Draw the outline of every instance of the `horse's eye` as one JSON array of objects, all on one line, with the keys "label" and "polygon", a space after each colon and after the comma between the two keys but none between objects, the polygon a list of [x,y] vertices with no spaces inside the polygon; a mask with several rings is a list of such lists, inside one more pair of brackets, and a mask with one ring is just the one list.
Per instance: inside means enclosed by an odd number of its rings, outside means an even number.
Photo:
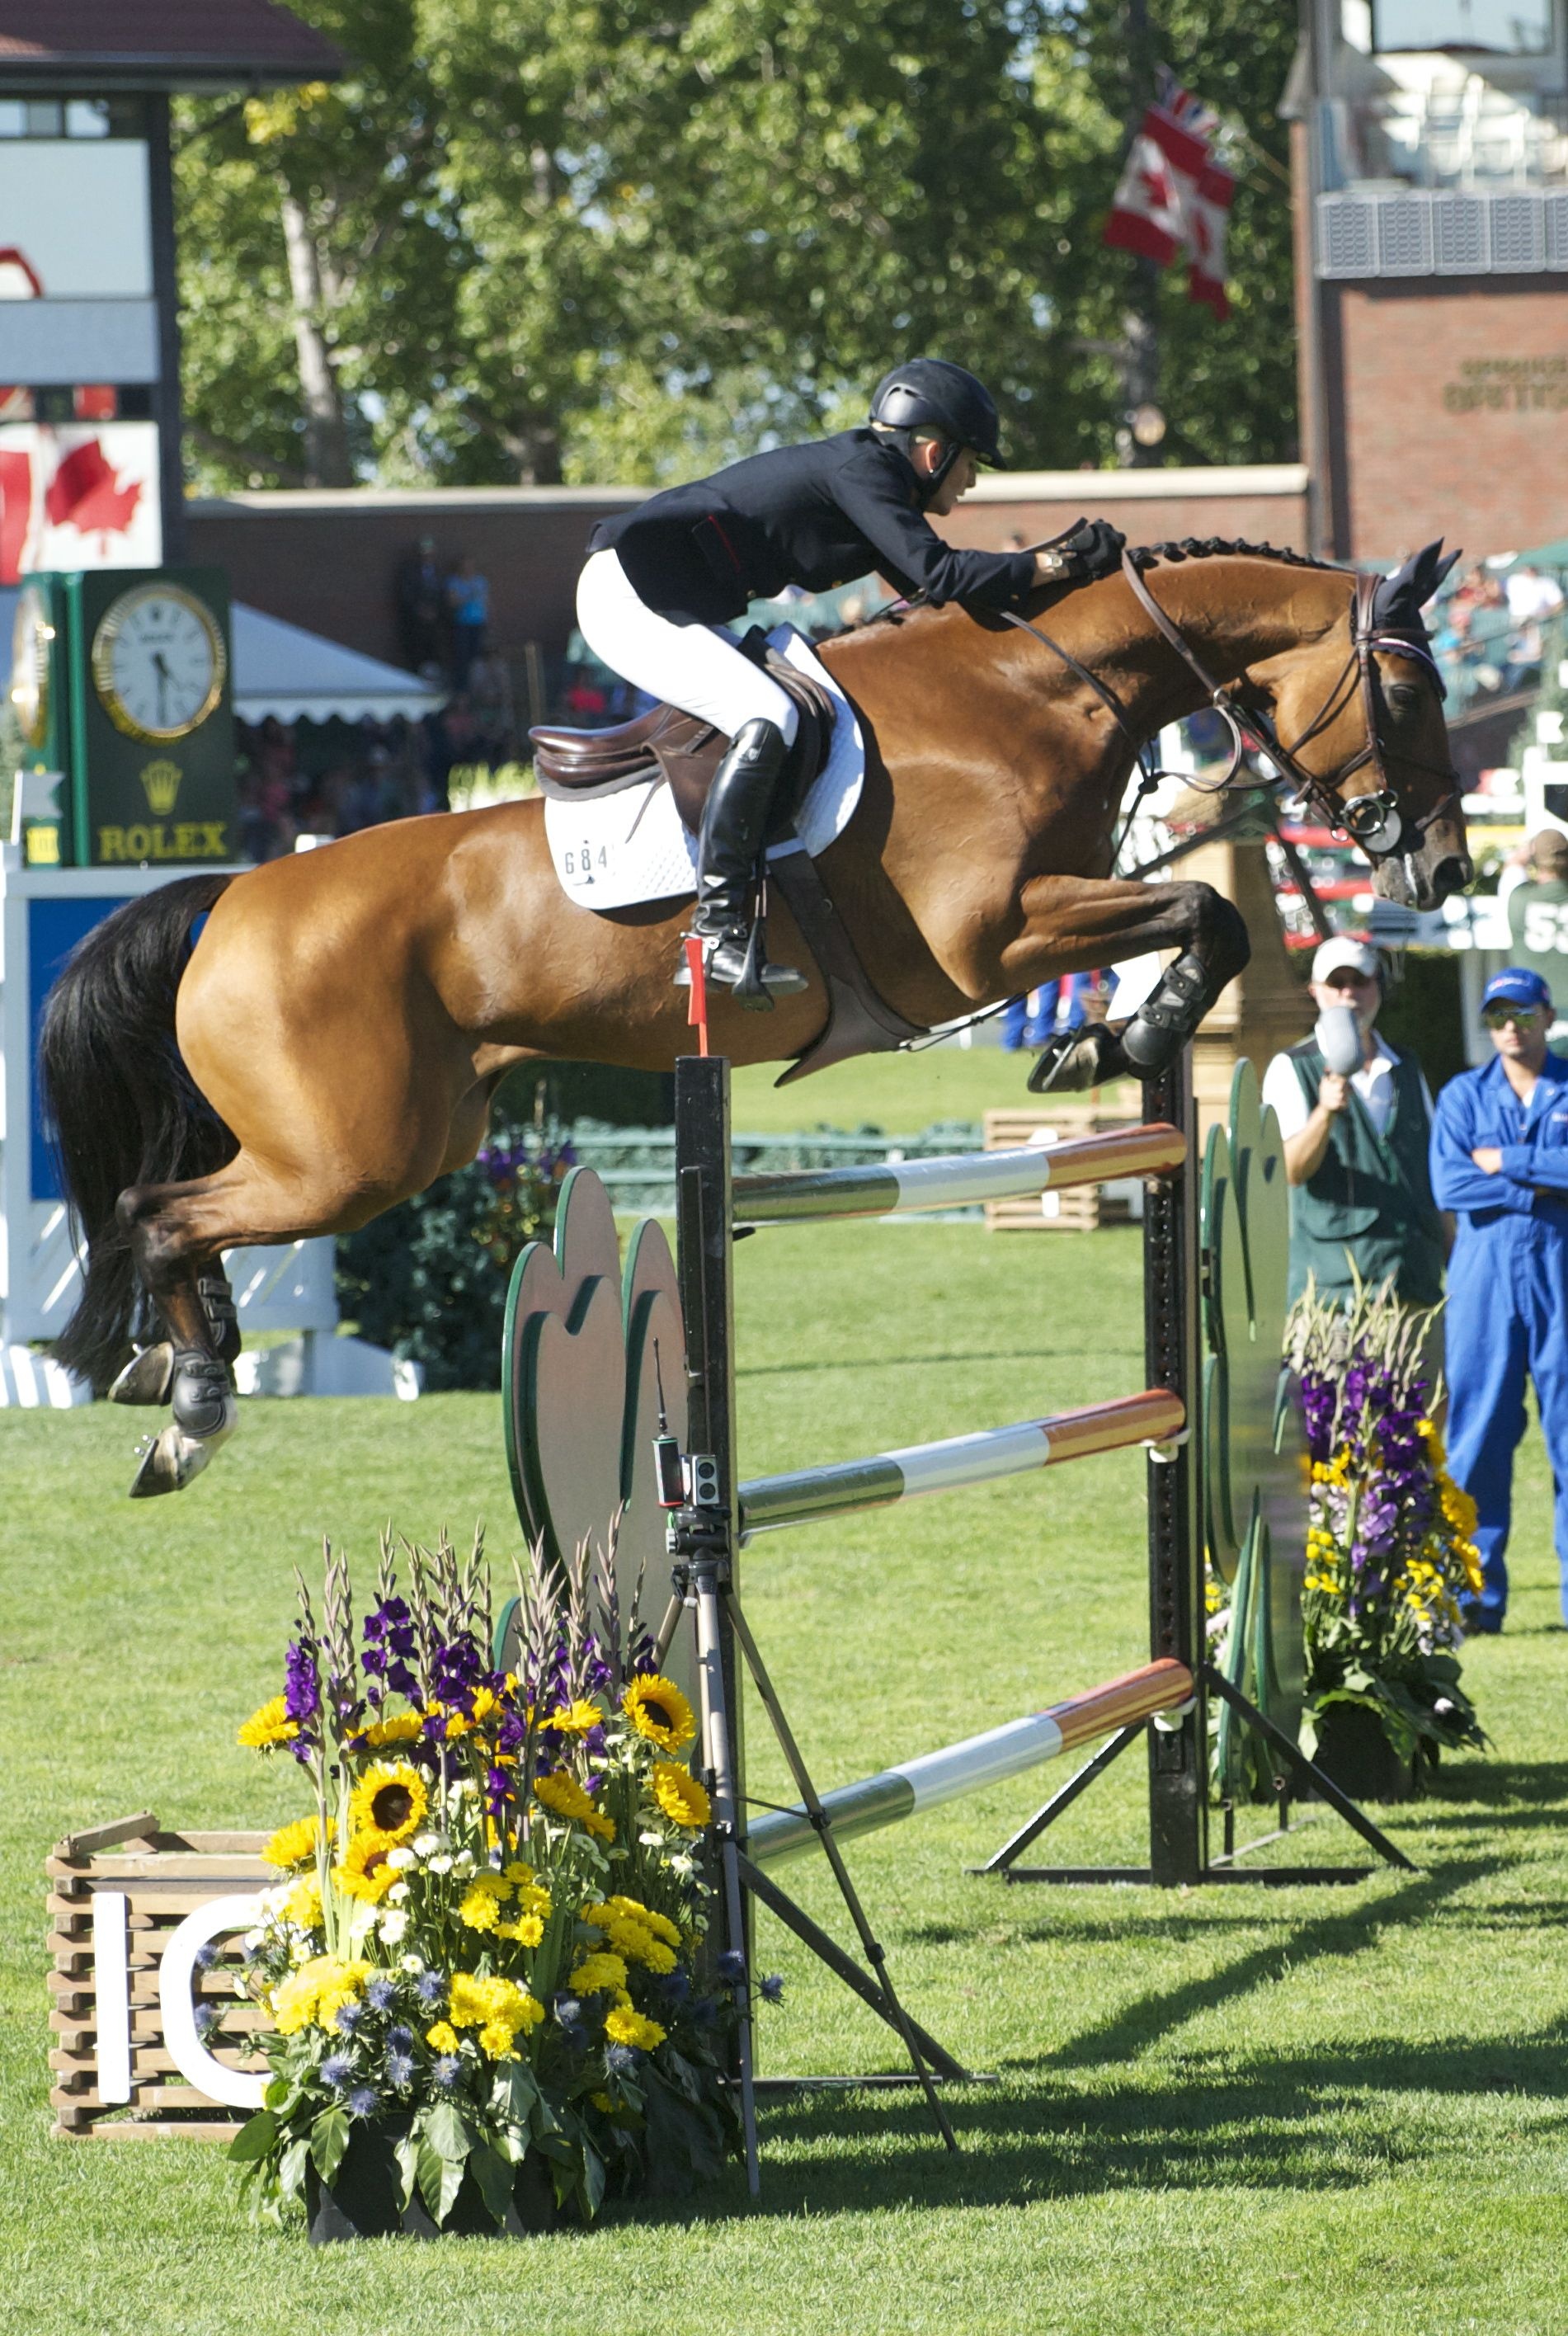
[{"label": "horse's eye", "polygon": [[1420,703],[1421,692],[1418,685],[1405,683],[1395,683],[1388,686],[1385,693],[1388,705],[1392,714],[1402,718],[1414,713]]}]

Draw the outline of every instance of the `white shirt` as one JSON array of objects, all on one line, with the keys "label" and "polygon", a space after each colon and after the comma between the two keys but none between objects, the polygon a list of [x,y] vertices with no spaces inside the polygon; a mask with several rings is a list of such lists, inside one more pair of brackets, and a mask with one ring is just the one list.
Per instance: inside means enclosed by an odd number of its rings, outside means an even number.
[{"label": "white shirt", "polygon": [[[1297,1068],[1288,1054],[1281,1053],[1271,1061],[1261,1086],[1262,1107],[1275,1109],[1282,1140],[1289,1140],[1303,1132],[1313,1107],[1304,1094]],[[1350,1084],[1361,1100],[1376,1134],[1384,1135],[1393,1109],[1395,1095],[1393,1072],[1398,1057],[1374,1031],[1372,1037],[1373,1058],[1351,1075]],[[1429,1118],[1434,1108],[1431,1095],[1423,1074],[1420,1085]]]}]

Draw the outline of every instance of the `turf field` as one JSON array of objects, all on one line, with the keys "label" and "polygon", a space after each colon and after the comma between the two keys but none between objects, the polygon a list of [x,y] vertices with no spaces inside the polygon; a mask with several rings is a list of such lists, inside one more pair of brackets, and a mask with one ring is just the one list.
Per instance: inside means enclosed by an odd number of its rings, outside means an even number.
[{"label": "turf field", "polygon": [[[208,2146],[48,2139],[42,1855],[63,1830],[149,1806],[172,1825],[265,1824],[291,1810],[287,1777],[235,1747],[235,1722],[277,1686],[293,1564],[314,1565],[325,1531],[368,1560],[384,1518],[417,1535],[484,1518],[499,1548],[514,1538],[493,1400],[446,1396],[416,1404],[253,1404],[211,1475],[174,1501],[126,1504],[132,1422],[104,1406],[64,1416],[0,1415],[5,1759],[0,1806],[0,2326],[37,2336],[710,2336],[1068,2331],[1104,2336],[1329,2336],[1561,2331],[1568,2211],[1567,1717],[1540,1445],[1526,1446],[1509,1633],[1474,1650],[1469,1670],[1495,1752],[1444,1767],[1437,1795],[1392,1823],[1420,1871],[1344,1891],[1008,1891],[964,1874],[1033,1805],[1027,1777],[854,1846],[850,1855],[912,2008],[992,2084],[950,2096],[963,2155],[947,2159],[907,2095],[808,2095],[765,2111],[765,2200],[748,2209],[740,2180],[696,2211],[609,2212],[594,2231],[533,2241],[307,2251],[299,2230],[255,2234],[235,2206],[229,2170]],[[823,1784],[975,1731],[1144,1658],[1140,1460],[1125,1455],[761,1543],[745,1562],[748,1611]],[[989,1237],[973,1226],[906,1224],[769,1231],[740,1247],[743,1468],[749,1473],[1027,1416],[1140,1384],[1137,1237]],[[891,2065],[877,2023],[765,1923],[763,1957],[790,1981],[763,2035],[766,2067],[818,2072]],[[1142,1848],[1137,1767],[1129,1757],[1059,1830],[1064,1857],[1136,1857]],[[1342,1861],[1349,1840],[1325,1816],[1296,1836],[1295,1855]],[[754,1725],[751,1782],[772,1798],[782,1776]],[[785,1869],[824,1914],[820,1875]]]}]

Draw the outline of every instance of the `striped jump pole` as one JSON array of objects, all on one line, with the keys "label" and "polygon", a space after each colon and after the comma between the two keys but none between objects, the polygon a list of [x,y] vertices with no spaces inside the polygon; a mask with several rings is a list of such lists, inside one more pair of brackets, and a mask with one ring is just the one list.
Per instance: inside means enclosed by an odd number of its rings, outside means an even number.
[{"label": "striped jump pole", "polygon": [[734,1220],[752,1225],[950,1210],[1119,1178],[1164,1174],[1180,1170],[1186,1159],[1186,1138],[1177,1126],[1159,1123],[1075,1139],[1052,1146],[1028,1146],[986,1153],[959,1154],[900,1163],[734,1177]]},{"label": "striped jump pole", "polygon": [[892,1504],[914,1495],[974,1485],[1133,1445],[1167,1443],[1183,1429],[1187,1413],[1180,1397],[1165,1389],[1147,1389],[1141,1393],[1030,1421],[751,1481],[738,1487],[742,1539],[765,1532]]},{"label": "striped jump pole", "polygon": [[[1078,1696],[930,1754],[920,1756],[821,1796],[821,1806],[838,1842],[852,1839],[1030,1769],[1096,1739],[1188,1704],[1194,1694],[1193,1674],[1183,1663],[1162,1659]],[[757,1816],[749,1828],[745,1853],[757,1865],[771,1866],[813,1847],[819,1835],[803,1805]]]}]

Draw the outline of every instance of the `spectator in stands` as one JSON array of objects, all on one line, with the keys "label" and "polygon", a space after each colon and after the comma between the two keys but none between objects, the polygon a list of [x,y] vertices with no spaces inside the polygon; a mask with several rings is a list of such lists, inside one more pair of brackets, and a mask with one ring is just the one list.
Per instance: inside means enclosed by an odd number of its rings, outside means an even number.
[{"label": "spectator in stands", "polygon": [[1466,1611],[1468,1629],[1500,1631],[1509,1594],[1505,1558],[1510,1523],[1513,1456],[1525,1426],[1524,1382],[1533,1379],[1554,1484],[1554,1527],[1564,1614],[1568,1617],[1568,1066],[1546,1048],[1553,1000],[1539,974],[1520,966],[1494,975],[1483,992],[1483,1011],[1495,1053],[1492,1062],[1451,1079],[1439,1097],[1431,1152],[1432,1181],[1437,1202],[1457,1216],[1446,1318],[1449,1462],[1453,1475],[1475,1500],[1484,1581],[1479,1599]]},{"label": "spectator in stands", "polygon": [[479,572],[472,554],[464,554],[446,587],[452,648],[452,675],[456,689],[466,690],[471,666],[485,650],[489,619],[489,589],[487,579]]},{"label": "spectator in stands", "polygon": [[1310,1273],[1319,1294],[1352,1302],[1357,1277],[1372,1290],[1392,1283],[1399,1298],[1415,1306],[1434,1306],[1442,1296],[1443,1228],[1427,1176],[1433,1103],[1417,1060],[1391,1047],[1374,1029],[1383,996],[1380,959],[1368,943],[1341,935],[1320,944],[1313,959],[1310,994],[1319,1009],[1350,1007],[1359,1026],[1363,1060],[1349,1076],[1329,1071],[1314,1036],[1272,1058],[1265,1076],[1261,1098],[1279,1118],[1290,1195],[1290,1296],[1300,1296]]},{"label": "spectator in stands", "polygon": [[433,537],[423,535],[400,567],[395,585],[399,637],[404,665],[410,671],[422,674],[433,667],[442,671],[445,598]]}]

